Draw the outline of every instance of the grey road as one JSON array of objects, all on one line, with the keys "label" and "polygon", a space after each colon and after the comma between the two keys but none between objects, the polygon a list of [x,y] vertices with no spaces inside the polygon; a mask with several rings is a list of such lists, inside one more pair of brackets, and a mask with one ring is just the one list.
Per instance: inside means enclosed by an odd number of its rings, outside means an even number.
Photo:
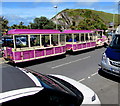
[{"label": "grey road", "polygon": [[80,52],[76,53],[72,55],[68,55],[67,53],[66,57],[59,58],[61,57],[59,56],[56,58],[51,57],[53,58],[44,59],[36,61],[26,64],[25,64],[27,68],[46,74],[60,74],[66,76],[67,76],[76,80],[86,85],[91,88],[96,92],[100,99],[102,104],[108,104],[108,106],[111,104],[113,106],[113,105],[117,106],[118,103],[119,105],[119,88],[120,88],[118,83],[112,79],[106,78],[98,74],[98,63],[100,63],[102,55],[103,51],[104,53],[105,48],[100,48],[98,49],[92,50]]}]

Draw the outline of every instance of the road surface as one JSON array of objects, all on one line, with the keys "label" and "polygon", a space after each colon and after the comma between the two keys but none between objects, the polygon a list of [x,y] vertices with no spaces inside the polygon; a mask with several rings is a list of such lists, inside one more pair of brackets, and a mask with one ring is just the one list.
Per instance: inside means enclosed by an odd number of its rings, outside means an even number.
[{"label": "road surface", "polygon": [[84,51],[75,53],[72,55],[67,54],[66,57],[61,57],[59,56],[55,58],[50,58],[34,61],[24,64],[24,66],[22,64],[22,67],[24,67],[46,74],[58,74],[66,76],[74,79],[86,85],[95,91],[99,97],[102,104],[106,104],[109,106],[118,106],[120,100],[119,96],[120,96],[119,94],[120,90],[119,92],[120,87],[119,83],[113,80],[112,77],[109,79],[102,76],[98,74],[98,64],[100,63],[102,56],[102,54],[105,50],[105,48],[98,48],[100,49],[90,50]]}]

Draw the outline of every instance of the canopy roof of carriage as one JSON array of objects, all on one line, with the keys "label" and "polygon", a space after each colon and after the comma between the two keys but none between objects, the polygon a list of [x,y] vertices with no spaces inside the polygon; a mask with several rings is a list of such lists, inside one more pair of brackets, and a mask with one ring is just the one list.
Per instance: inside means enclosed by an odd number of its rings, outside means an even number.
[{"label": "canopy roof of carriage", "polygon": [[9,30],[7,34],[57,34],[62,33],[58,30],[48,29],[11,29],[13,30]]},{"label": "canopy roof of carriage", "polygon": [[94,31],[90,30],[64,30],[63,33],[94,33]]},{"label": "canopy roof of carriage", "polygon": [[69,33],[67,34],[72,33],[94,33],[94,31],[92,30],[65,30],[63,31],[51,29],[11,29],[13,30],[9,30],[7,34],[9,35],[20,34],[66,34]]}]

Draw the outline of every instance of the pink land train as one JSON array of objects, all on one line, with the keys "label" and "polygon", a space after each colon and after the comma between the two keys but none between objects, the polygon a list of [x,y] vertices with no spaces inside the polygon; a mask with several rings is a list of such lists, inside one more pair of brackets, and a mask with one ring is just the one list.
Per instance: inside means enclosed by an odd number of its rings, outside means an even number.
[{"label": "pink land train", "polygon": [[[97,31],[87,30],[65,30],[61,32],[62,31],[56,30],[38,29],[15,29],[8,31],[8,33],[7,34],[3,36],[2,40],[3,44],[2,43],[3,53],[3,57],[9,61],[15,63],[17,63],[29,61],[38,59],[45,58],[58,55],[63,55],[67,52],[65,51],[73,51],[73,52],[91,48],[98,46],[97,44],[98,38],[96,32]],[[103,35],[102,37],[101,35],[101,39],[104,39]],[[101,43],[100,47],[102,45]]]}]

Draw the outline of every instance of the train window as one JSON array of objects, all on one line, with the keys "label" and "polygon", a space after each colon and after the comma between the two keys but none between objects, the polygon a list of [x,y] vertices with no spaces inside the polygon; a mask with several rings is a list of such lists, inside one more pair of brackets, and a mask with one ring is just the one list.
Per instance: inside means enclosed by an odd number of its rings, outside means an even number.
[{"label": "train window", "polygon": [[26,47],[28,47],[28,35],[16,35],[15,38],[15,43],[17,48]]},{"label": "train window", "polygon": [[72,34],[66,34],[66,42],[72,42]]},{"label": "train window", "polygon": [[6,38],[2,38],[2,47],[7,47],[5,46],[10,47],[14,47],[13,38],[11,37],[4,37]]},{"label": "train window", "polygon": [[65,38],[64,34],[60,34],[60,44],[63,45],[65,44]]},{"label": "train window", "polygon": [[57,46],[58,44],[58,35],[56,34],[52,35],[51,36],[51,43],[53,46]]},{"label": "train window", "polygon": [[79,36],[79,34],[74,34],[74,38],[77,42],[80,41]]},{"label": "train window", "polygon": [[97,37],[100,38],[102,37],[102,31],[98,31]]},{"label": "train window", "polygon": [[91,32],[89,35],[90,37],[91,42],[93,39],[93,34]]},{"label": "train window", "polygon": [[85,40],[88,41],[89,40],[88,35],[88,33],[86,33],[85,36]]},{"label": "train window", "polygon": [[42,40],[42,46],[47,47],[51,46],[50,45],[50,36],[48,35],[41,35],[42,37],[41,36]]},{"label": "train window", "polygon": [[82,33],[81,36],[81,42],[84,42],[85,41],[84,37],[84,33]]},{"label": "train window", "polygon": [[40,35],[30,35],[30,41],[31,47],[34,46],[40,46]]},{"label": "train window", "polygon": [[97,40],[96,39],[96,33],[93,33],[93,41]]}]

